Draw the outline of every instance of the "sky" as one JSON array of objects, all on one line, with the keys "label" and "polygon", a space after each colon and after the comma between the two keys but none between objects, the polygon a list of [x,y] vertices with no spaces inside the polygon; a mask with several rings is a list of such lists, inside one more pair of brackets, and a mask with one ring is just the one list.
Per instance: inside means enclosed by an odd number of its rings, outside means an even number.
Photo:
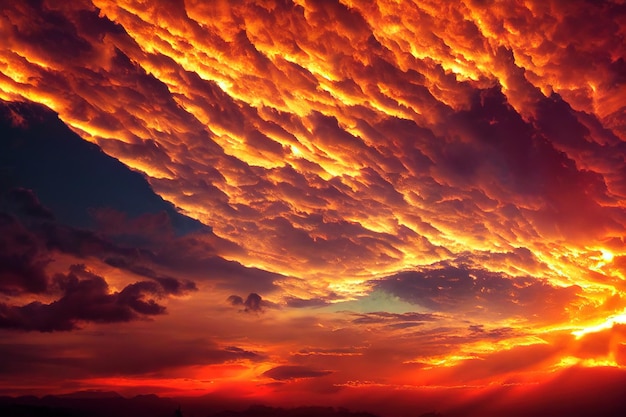
[{"label": "sky", "polygon": [[626,378],[626,4],[623,0],[401,0],[175,0],[5,1],[0,2],[0,385],[1,395],[43,395],[85,390],[113,390],[123,395],[214,396],[284,406],[320,404],[356,408],[391,416],[436,410],[446,415],[489,415],[519,404],[540,409],[584,393],[588,409],[617,406]]}]

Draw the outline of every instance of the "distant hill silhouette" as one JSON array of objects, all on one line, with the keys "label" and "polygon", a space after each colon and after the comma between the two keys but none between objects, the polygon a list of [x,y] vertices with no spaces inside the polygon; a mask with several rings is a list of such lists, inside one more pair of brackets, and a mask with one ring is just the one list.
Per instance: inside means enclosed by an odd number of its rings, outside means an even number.
[{"label": "distant hill silhouette", "polygon": [[187,414],[185,405],[181,406],[181,399],[162,398],[155,395],[142,395],[129,398],[125,398],[114,392],[107,392],[83,391],[75,393],[38,398],[33,396],[11,397],[0,397],[0,416],[7,417],[192,417],[263,417],[379,417],[376,415],[364,412],[354,412],[343,408],[321,407],[300,407],[291,409],[270,407],[261,405],[251,406],[247,409],[242,411],[225,411],[211,412],[209,403],[204,407],[195,406],[193,412]]},{"label": "distant hill silhouette", "polygon": [[174,417],[175,410],[180,406],[178,401],[166,398],[161,398],[155,395],[143,395],[130,398],[126,398],[114,392],[94,392],[85,391],[81,392],[54,396],[50,395],[40,398],[31,396],[15,397],[0,397],[0,416],[7,417],[148,417]]},{"label": "distant hill silhouette", "polygon": [[125,398],[116,392],[112,391],[86,390],[84,391],[79,391],[71,393],[57,395],[56,397],[60,398],[71,399],[114,399]]},{"label": "distant hill silhouette", "polygon": [[379,417],[375,415],[365,412],[353,412],[343,408],[323,407],[316,406],[292,408],[291,409],[277,408],[265,406],[253,406],[243,411],[224,411],[212,415],[212,417]]}]

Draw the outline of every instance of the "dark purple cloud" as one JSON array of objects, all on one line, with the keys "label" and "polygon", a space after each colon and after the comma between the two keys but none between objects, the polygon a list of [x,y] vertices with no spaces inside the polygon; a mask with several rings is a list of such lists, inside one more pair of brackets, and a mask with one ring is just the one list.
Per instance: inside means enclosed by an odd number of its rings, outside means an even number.
[{"label": "dark purple cloud", "polygon": [[288,365],[281,365],[273,368],[263,373],[263,375],[276,380],[281,381],[305,378],[316,378],[325,376],[331,374],[333,371],[318,370],[304,366]]},{"label": "dark purple cloud", "polygon": [[323,307],[329,305],[332,298],[327,299],[325,298],[316,298],[304,299],[296,297],[288,297],[286,300],[287,307],[300,308]]},{"label": "dark purple cloud", "polygon": [[17,211],[33,217],[48,220],[53,220],[54,216],[51,210],[43,206],[33,191],[22,188],[14,188],[9,191],[9,198],[16,202],[18,205]]},{"label": "dark purple cloud", "polygon": [[[150,259],[149,252],[141,248],[123,247],[113,243],[100,234],[63,225],[57,222],[47,209],[41,205],[32,190],[18,188],[9,190],[2,198],[3,208],[11,210],[14,214],[0,212],[0,291],[9,297],[0,304],[0,327],[7,329],[45,332],[74,330],[80,328],[82,323],[101,323],[124,322],[164,314],[166,308],[156,300],[168,294],[181,294],[197,289],[194,282],[159,274],[144,264]],[[118,292],[111,292],[105,278],[92,272],[83,264],[72,266],[67,273],[49,274],[48,269],[61,254],[79,261],[90,262],[92,258],[115,259],[110,265],[152,279],[128,284]],[[28,294],[32,302],[25,301],[24,294]]]},{"label": "dark purple cloud", "polygon": [[267,308],[271,308],[276,307],[275,304],[263,299],[259,294],[255,293],[250,293],[245,300],[241,297],[237,295],[232,295],[228,297],[227,301],[233,306],[239,306],[243,308],[241,311],[248,313],[249,312],[253,312],[257,313],[262,312]]},{"label": "dark purple cloud", "polygon": [[46,290],[49,279],[46,273],[46,267],[53,262],[59,252],[74,256],[84,261],[91,257],[99,258],[113,266],[152,279],[158,283],[166,293],[180,294],[197,289],[194,282],[159,274],[145,264],[152,264],[153,253],[140,247],[124,246],[114,243],[105,236],[96,232],[66,226],[57,222],[50,216],[45,214],[50,212],[40,204],[32,191],[23,189],[12,189],[9,194],[19,196],[22,203],[16,210],[16,216],[30,216],[21,220],[13,215],[0,212],[0,261],[0,271],[5,272],[0,280],[0,291],[8,292],[13,291],[42,292]]},{"label": "dark purple cloud", "polygon": [[105,259],[106,263],[112,266],[123,269],[138,275],[152,279],[158,283],[166,293],[171,294],[178,295],[186,293],[190,291],[196,291],[197,287],[195,282],[188,280],[182,280],[169,276],[161,275],[149,267],[143,265],[135,264],[127,259],[119,257],[110,257]]},{"label": "dark purple cloud", "polygon": [[[235,346],[220,346],[210,339],[182,337],[149,332],[135,335],[118,326],[104,330],[88,338],[81,338],[72,342],[56,340],[56,344],[48,345],[44,343],[8,343],[0,345],[0,354],[5,360],[0,365],[0,371],[5,375],[37,375],[43,373],[57,374],[61,372],[70,377],[125,375],[134,375],[185,366],[202,364],[206,365],[246,361],[257,362],[267,359],[264,354]],[[59,354],[59,350],[73,352],[65,355]]]},{"label": "dark purple cloud", "polygon": [[415,270],[403,272],[372,282],[375,288],[392,294],[406,301],[435,311],[474,314],[487,314],[496,316],[525,318],[530,321],[552,320],[556,317],[565,316],[568,305],[576,301],[582,290],[579,286],[561,287],[553,286],[546,280],[530,277],[517,277],[498,272],[493,272],[483,269],[462,264],[458,265],[446,262],[441,262]]},{"label": "dark purple cloud", "polygon": [[82,322],[110,323],[117,322],[127,322],[145,316],[159,315],[165,313],[165,307],[157,303],[154,298],[158,298],[162,293],[161,289],[157,283],[145,281],[130,284],[118,292],[111,293],[107,283],[104,278],[86,270],[84,265],[73,265],[68,274],[56,274],[53,279],[53,284],[60,292],[60,298],[48,304],[36,301],[20,306],[11,305],[4,303],[0,304],[0,328],[19,330],[48,332],[73,330],[79,328]]},{"label": "dark purple cloud", "polygon": [[36,235],[29,231],[13,216],[0,212],[0,292],[7,293],[21,292],[38,293],[44,292],[48,286],[48,278],[45,267],[52,261],[43,242]]},{"label": "dark purple cloud", "polygon": [[378,312],[355,314],[356,318],[351,321],[356,324],[385,324],[391,326],[401,327],[403,326],[410,327],[414,325],[418,325],[436,320],[438,316],[434,314],[424,313],[392,313],[380,311]]}]

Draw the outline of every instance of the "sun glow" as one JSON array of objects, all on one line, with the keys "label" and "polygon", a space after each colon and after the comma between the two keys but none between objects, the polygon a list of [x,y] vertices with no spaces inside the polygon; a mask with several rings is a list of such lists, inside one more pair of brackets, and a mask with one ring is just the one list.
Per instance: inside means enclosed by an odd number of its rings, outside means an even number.
[{"label": "sun glow", "polygon": [[595,333],[612,328],[616,324],[626,324],[626,310],[619,314],[613,315],[608,318],[604,321],[595,325],[590,326],[579,330],[573,331],[572,334],[576,336],[577,340],[584,336],[591,333]]},{"label": "sun glow", "polygon": [[601,249],[601,256],[604,261],[608,263],[612,262],[614,258],[614,254],[610,251],[605,249]]}]

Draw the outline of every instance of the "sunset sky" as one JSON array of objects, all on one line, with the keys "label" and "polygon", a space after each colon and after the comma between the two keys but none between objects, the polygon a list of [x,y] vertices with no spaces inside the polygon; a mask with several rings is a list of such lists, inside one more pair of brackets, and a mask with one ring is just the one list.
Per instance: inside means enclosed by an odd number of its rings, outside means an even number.
[{"label": "sunset sky", "polygon": [[583,392],[608,406],[626,394],[626,1],[622,0],[215,0],[3,0],[0,11],[0,395],[43,395],[85,390],[113,390],[123,395],[214,396],[284,406],[317,404],[343,406],[393,416],[407,412],[493,410],[523,401],[541,408]]}]

